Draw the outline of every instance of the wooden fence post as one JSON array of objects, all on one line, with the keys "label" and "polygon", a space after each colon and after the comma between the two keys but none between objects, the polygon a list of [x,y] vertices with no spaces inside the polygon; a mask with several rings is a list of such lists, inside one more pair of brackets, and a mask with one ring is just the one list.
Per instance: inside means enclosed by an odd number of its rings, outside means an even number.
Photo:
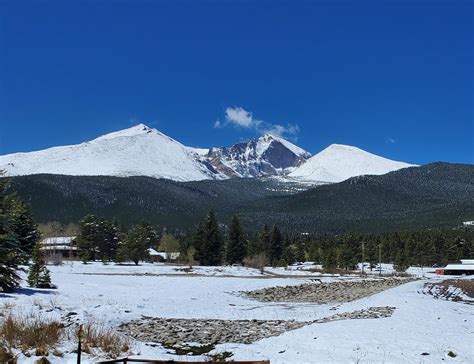
[{"label": "wooden fence post", "polygon": [[83,326],[81,323],[79,327],[78,338],[78,342],[77,359],[77,364],[81,364],[81,355],[82,349],[81,344],[82,334]]}]

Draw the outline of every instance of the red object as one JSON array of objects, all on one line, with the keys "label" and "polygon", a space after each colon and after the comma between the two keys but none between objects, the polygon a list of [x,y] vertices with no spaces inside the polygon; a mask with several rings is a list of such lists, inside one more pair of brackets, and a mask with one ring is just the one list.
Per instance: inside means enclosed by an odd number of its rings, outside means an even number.
[{"label": "red object", "polygon": [[435,273],[439,275],[444,275],[445,273],[444,269],[437,269],[436,268]]}]

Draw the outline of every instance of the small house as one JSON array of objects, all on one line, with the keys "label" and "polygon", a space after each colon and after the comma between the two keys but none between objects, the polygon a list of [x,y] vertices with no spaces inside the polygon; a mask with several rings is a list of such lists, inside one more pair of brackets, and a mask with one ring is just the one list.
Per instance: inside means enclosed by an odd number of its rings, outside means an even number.
[{"label": "small house", "polygon": [[152,248],[149,248],[148,251],[150,257],[150,261],[153,262],[174,261],[176,261],[180,255],[180,252],[173,252],[169,253],[165,252],[159,252]]},{"label": "small house", "polygon": [[439,269],[436,270],[436,273],[442,275],[470,275],[474,274],[474,259],[463,259],[460,264],[448,264],[446,267]]},{"label": "small house", "polygon": [[71,236],[67,237],[52,237],[41,240],[41,250],[46,257],[55,257],[59,256],[62,258],[72,259],[77,257],[77,246],[74,244],[75,236]]}]

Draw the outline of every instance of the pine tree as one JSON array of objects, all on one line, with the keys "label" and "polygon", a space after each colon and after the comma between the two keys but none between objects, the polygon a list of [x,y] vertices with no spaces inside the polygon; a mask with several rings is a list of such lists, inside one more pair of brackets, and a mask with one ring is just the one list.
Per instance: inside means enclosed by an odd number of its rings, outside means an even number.
[{"label": "pine tree", "polygon": [[262,229],[259,235],[259,251],[256,253],[263,253],[268,257],[266,258],[270,258],[271,250],[271,237],[269,228],[267,224],[265,224]]},{"label": "pine tree", "polygon": [[120,255],[122,254],[135,263],[135,265],[138,265],[140,261],[146,259],[149,255],[148,249],[155,245],[157,241],[156,233],[150,225],[146,223],[142,223],[132,227],[129,231],[127,235],[124,243],[121,247],[123,250]]},{"label": "pine tree", "polygon": [[219,265],[222,261],[223,248],[217,221],[216,217],[213,211],[211,210],[202,224],[200,224],[196,232],[195,237],[196,258],[201,265]]},{"label": "pine tree", "polygon": [[323,268],[326,269],[332,269],[337,267],[335,252],[333,248],[328,248],[325,253],[323,261]]},{"label": "pine tree", "polygon": [[19,285],[20,278],[17,272],[18,266],[22,260],[22,256],[18,240],[15,235],[10,226],[9,213],[7,209],[7,195],[6,191],[7,187],[7,181],[3,177],[0,181],[0,290],[4,292],[10,292]]},{"label": "pine tree", "polygon": [[229,233],[226,241],[225,250],[225,260],[228,264],[232,264],[236,263],[241,264],[246,254],[246,246],[245,241],[238,216],[235,214],[232,218],[229,229]]},{"label": "pine tree", "polygon": [[[39,239],[39,235],[36,224],[34,222],[29,207],[15,196],[8,195],[7,190],[7,180],[1,177],[0,182],[0,290],[7,292],[11,291],[19,286],[20,277],[18,276],[19,265],[27,262],[33,247]],[[0,170],[0,177],[4,174]]]},{"label": "pine tree", "polygon": [[41,247],[40,243],[37,243],[33,251],[32,260],[33,262],[30,268],[29,273],[27,280],[30,287],[39,288],[52,288],[50,273],[46,266],[43,258],[41,254]]},{"label": "pine tree", "polygon": [[98,234],[98,219],[94,215],[88,214],[90,215],[86,215],[80,223],[80,233],[76,239],[80,257],[84,263],[90,260],[95,260],[96,254],[96,241]]},{"label": "pine tree", "polygon": [[80,256],[83,261],[94,260],[99,259],[103,261],[109,261],[115,259],[119,243],[118,230],[115,224],[107,220],[88,214],[80,223],[80,233],[76,240],[80,252]]},{"label": "pine tree", "polygon": [[40,238],[40,234],[37,225],[33,219],[30,207],[16,196],[13,196],[9,198],[8,197],[7,208],[9,212],[9,224],[10,228],[16,236],[22,256],[22,264],[26,264],[36,244]]},{"label": "pine tree", "polygon": [[278,262],[281,258],[283,250],[283,237],[277,225],[274,225],[271,232],[270,236],[270,240],[269,253],[268,251],[270,261],[276,261]]},{"label": "pine tree", "polygon": [[110,261],[114,259],[117,253],[119,239],[116,225],[110,221],[101,218],[98,222],[97,236],[95,237],[96,241],[97,253],[99,259],[103,261]]}]

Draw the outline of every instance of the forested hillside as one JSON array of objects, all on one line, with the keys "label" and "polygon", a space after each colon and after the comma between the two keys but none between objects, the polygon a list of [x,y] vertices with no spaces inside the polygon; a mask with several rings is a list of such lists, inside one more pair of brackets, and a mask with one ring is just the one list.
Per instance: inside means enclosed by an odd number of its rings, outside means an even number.
[{"label": "forested hillside", "polygon": [[379,231],[425,227],[458,225],[463,221],[474,220],[474,165],[435,163],[421,167],[404,169],[379,176],[364,176],[352,178],[341,183],[318,186],[302,191],[306,187],[296,184],[281,183],[273,179],[236,179],[214,181],[177,182],[146,177],[129,177],[34,175],[11,178],[10,190],[15,191],[32,206],[34,214],[39,222],[57,221],[62,223],[77,222],[86,214],[91,213],[128,224],[145,220],[153,224],[183,229],[192,228],[211,209],[215,210],[221,221],[225,221],[234,213],[239,213],[243,226],[250,230],[257,230],[265,223],[278,223],[284,230],[298,232],[322,232],[337,233],[349,230],[364,231]]}]

